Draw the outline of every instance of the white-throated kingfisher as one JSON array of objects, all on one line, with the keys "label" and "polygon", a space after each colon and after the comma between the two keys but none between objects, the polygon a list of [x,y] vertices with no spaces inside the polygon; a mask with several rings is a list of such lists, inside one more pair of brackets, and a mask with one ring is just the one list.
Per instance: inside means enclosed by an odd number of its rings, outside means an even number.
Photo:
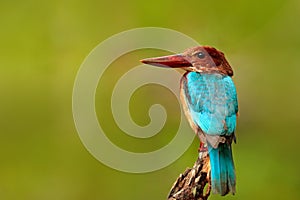
[{"label": "white-throated kingfisher", "polygon": [[212,47],[206,46],[199,46],[188,49],[181,54],[145,59],[141,60],[142,63],[164,67],[181,68],[187,71],[181,79],[180,86],[180,95],[185,114],[192,128],[200,139],[200,151],[208,151],[210,161],[211,173],[210,171],[211,186],[213,193],[217,193],[223,195],[230,193],[235,194],[236,179],[231,146],[233,139],[235,142],[235,133],[238,110],[238,106],[236,89],[232,79],[233,71],[222,52]]}]

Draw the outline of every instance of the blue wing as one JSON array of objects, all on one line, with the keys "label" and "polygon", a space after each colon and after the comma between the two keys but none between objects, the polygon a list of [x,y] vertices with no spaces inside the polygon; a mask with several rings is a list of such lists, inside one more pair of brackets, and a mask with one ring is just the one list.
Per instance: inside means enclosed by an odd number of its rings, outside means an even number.
[{"label": "blue wing", "polygon": [[231,77],[217,74],[202,74],[195,72],[188,72],[182,79],[181,83],[182,93],[182,100],[187,110],[191,123],[201,128],[203,132],[209,135],[231,135],[234,131],[236,127],[236,115],[238,111],[238,107],[236,90],[233,82]]}]

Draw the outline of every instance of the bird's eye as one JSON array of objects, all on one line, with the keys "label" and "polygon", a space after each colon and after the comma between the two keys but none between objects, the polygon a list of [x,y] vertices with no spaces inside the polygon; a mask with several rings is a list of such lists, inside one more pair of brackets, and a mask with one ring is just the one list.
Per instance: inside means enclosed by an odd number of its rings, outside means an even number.
[{"label": "bird's eye", "polygon": [[205,54],[202,52],[198,52],[200,53],[197,53],[198,58],[202,59],[205,58]]}]

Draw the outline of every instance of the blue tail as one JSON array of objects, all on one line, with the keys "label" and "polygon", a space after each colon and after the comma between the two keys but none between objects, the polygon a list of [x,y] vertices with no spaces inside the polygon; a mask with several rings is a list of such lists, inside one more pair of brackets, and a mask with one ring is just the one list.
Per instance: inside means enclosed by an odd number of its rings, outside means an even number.
[{"label": "blue tail", "polygon": [[230,192],[235,193],[235,187],[236,183],[235,172],[232,154],[231,145],[232,144],[224,143],[219,143],[219,144],[218,148],[214,149],[213,147],[208,144],[208,148],[210,160],[211,170],[211,180],[212,190],[214,194],[220,194],[223,196],[229,193]]}]

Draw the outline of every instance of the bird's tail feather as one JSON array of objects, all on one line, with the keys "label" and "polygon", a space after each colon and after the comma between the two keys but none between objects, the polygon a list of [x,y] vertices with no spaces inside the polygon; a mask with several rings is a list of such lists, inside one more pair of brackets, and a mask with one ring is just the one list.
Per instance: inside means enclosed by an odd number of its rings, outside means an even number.
[{"label": "bird's tail feather", "polygon": [[218,147],[214,148],[208,144],[208,148],[210,160],[211,170],[211,181],[212,189],[213,193],[217,194],[221,194],[223,196],[229,193],[230,192],[235,193],[235,187],[236,183],[235,172],[232,154],[231,145],[226,142],[224,143],[219,143]]}]

